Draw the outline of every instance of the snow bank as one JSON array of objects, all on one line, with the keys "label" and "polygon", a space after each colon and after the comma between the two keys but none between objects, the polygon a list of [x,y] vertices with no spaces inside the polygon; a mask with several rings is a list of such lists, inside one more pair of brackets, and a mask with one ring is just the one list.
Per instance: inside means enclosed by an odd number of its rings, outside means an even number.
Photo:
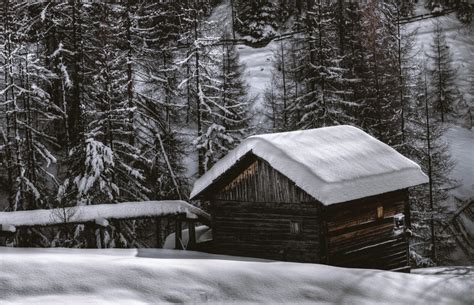
[{"label": "snow bank", "polygon": [[52,225],[65,222],[74,223],[80,223],[94,221],[102,219],[124,219],[146,217],[155,217],[185,213],[190,217],[194,217],[199,216],[206,219],[211,219],[208,214],[196,207],[184,201],[176,200],[169,200],[167,201],[128,202],[113,204],[105,204],[81,206],[63,209],[36,210],[11,212],[0,212],[0,224],[18,226],[39,226]]},{"label": "snow bank", "polygon": [[171,302],[176,303],[231,303],[321,303],[382,304],[387,303],[410,304],[472,304],[474,300],[473,268],[463,267],[467,271],[462,274],[406,274],[371,270],[349,269],[313,264],[292,263],[214,255],[188,251],[115,249],[99,250],[58,249],[28,250],[0,248],[0,304],[36,303],[40,304],[59,303],[88,304],[92,303],[109,304],[134,304]]},{"label": "snow bank", "polygon": [[387,145],[381,142],[359,129],[351,126],[343,125],[338,126],[299,131],[259,135],[247,138],[236,148],[214,165],[208,172],[195,182],[191,195],[191,199],[197,196],[214,182],[245,155],[250,152],[266,161],[274,168],[286,176],[302,189],[324,204],[328,205],[392,191],[425,183],[429,180],[417,164],[403,156]]}]

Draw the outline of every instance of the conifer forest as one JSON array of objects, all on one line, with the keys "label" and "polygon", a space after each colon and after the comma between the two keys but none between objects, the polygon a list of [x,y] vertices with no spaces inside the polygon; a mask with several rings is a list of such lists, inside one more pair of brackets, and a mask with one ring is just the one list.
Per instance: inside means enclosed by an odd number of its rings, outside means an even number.
[{"label": "conifer forest", "polygon": [[[430,182],[409,190],[411,220],[410,258],[413,266],[473,262],[474,191],[465,196],[456,196],[459,186],[470,182],[461,181],[452,174],[458,160],[452,156],[448,133],[449,128],[459,127],[472,135],[472,113],[474,109],[474,52],[460,67],[457,49],[450,41],[447,27],[440,19],[447,18],[459,25],[457,31],[474,45],[474,3],[470,1],[400,0],[368,1],[318,0],[227,0],[21,1],[3,0],[0,4],[0,209],[5,212],[74,207],[98,204],[158,200],[188,200],[193,182],[249,135],[308,129],[339,125],[353,125],[387,144],[420,165]],[[16,237],[9,240],[10,246],[49,247],[54,246],[84,248],[80,224],[63,230],[38,229],[16,232]],[[122,221],[120,234],[111,236],[101,247],[148,247],[149,221]],[[259,84],[251,82],[248,73],[253,64],[252,57],[242,61],[243,50],[257,54],[271,45],[271,52],[259,72],[268,72],[268,76]],[[417,27],[413,17],[428,13],[434,28],[419,41],[423,28]],[[201,208],[207,210],[205,203],[194,202]]]}]

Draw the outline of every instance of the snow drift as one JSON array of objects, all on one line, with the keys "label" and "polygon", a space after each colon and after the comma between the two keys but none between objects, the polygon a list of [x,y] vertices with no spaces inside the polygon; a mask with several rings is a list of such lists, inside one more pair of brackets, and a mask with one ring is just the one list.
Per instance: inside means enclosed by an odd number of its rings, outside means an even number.
[{"label": "snow drift", "polygon": [[472,304],[474,287],[473,267],[459,268],[458,272],[449,272],[433,275],[437,270],[432,271],[425,275],[396,273],[383,271],[338,268],[322,265],[268,261],[255,259],[213,255],[196,252],[172,250],[127,250],[19,249],[0,248],[0,304],[23,303],[67,303],[82,304],[86,303],[117,304],[175,302],[198,303],[206,302],[271,303],[288,303],[319,302],[365,304],[395,303],[406,304]]}]

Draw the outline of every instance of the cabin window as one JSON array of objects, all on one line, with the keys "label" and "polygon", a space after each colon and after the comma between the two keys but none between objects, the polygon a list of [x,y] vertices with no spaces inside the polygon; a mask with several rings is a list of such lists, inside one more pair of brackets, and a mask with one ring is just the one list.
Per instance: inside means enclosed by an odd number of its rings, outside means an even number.
[{"label": "cabin window", "polygon": [[378,206],[376,212],[376,218],[378,219],[382,219],[384,216],[384,210],[383,206]]},{"label": "cabin window", "polygon": [[298,222],[290,221],[290,233],[296,235],[301,233],[302,227],[302,226],[301,222]]},{"label": "cabin window", "polygon": [[400,213],[394,216],[394,230],[403,230],[405,227],[405,215],[404,215]]}]

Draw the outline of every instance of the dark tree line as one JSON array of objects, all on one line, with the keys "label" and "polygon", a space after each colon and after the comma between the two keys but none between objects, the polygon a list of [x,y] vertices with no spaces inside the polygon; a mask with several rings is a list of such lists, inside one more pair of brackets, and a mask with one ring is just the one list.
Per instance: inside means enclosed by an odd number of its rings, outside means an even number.
[{"label": "dark tree line", "polygon": [[[1,67],[0,94],[0,154],[1,188],[6,194],[7,210],[12,211],[106,203],[155,199],[185,199],[190,191],[185,168],[187,163],[195,163],[200,175],[247,134],[248,99],[235,46],[216,46],[212,43],[227,34],[206,20],[215,4],[211,1],[156,1],[90,2],[74,1],[17,2],[3,1],[1,6],[0,39]],[[120,231],[101,246],[120,245],[126,239],[133,245],[137,228],[135,224],[123,223]],[[74,243],[74,234],[59,234]],[[196,150],[198,158],[187,160]]]}]

